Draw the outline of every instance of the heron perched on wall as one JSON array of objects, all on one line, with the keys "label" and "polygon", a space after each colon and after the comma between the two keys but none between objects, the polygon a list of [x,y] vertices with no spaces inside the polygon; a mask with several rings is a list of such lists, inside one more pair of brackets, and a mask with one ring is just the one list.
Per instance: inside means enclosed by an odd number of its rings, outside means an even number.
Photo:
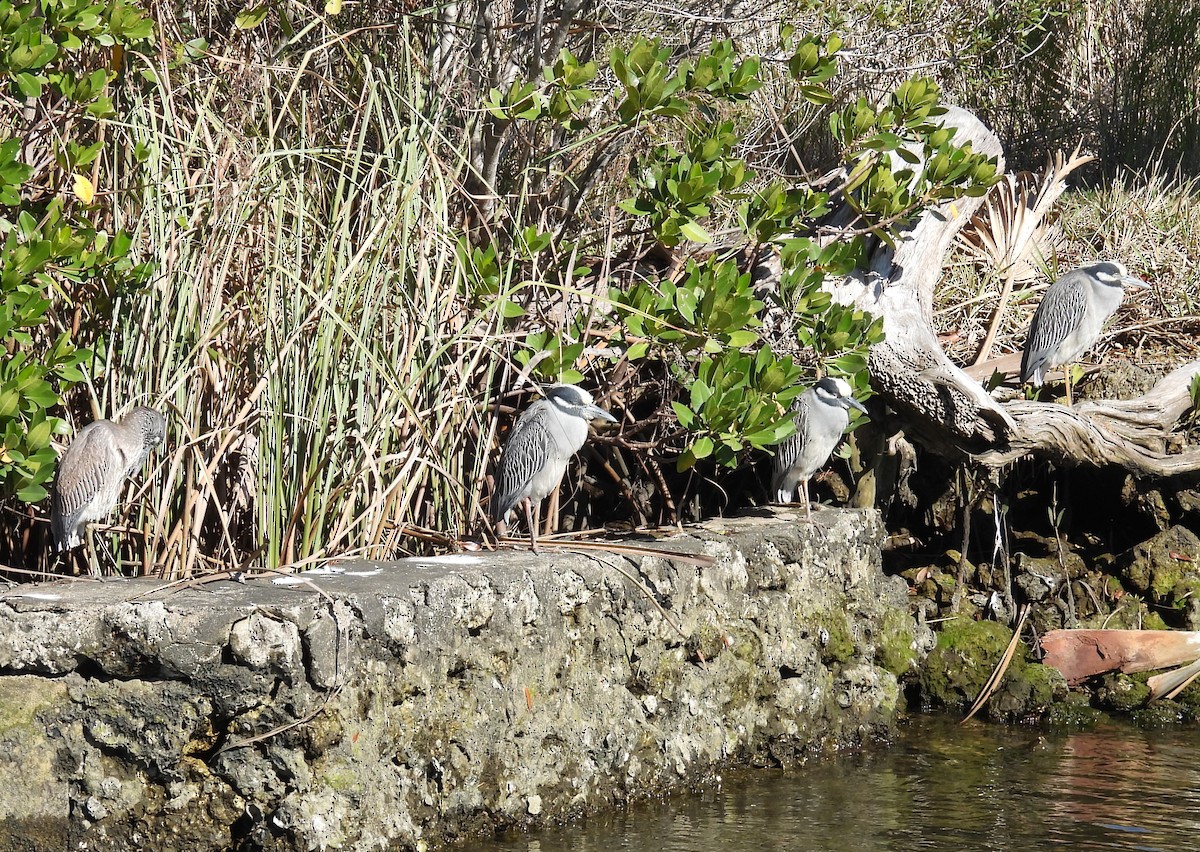
[{"label": "heron perched on wall", "polygon": [[1068,407],[1072,405],[1071,394],[1070,365],[1095,343],[1105,322],[1118,308],[1123,298],[1125,287],[1148,288],[1148,283],[1128,274],[1123,264],[1112,261],[1092,261],[1066,273],[1049,287],[1034,315],[1022,357],[1021,382],[1041,386],[1049,369],[1056,367],[1066,367],[1065,384]]},{"label": "heron perched on wall", "polygon": [[491,505],[491,516],[498,525],[506,522],[508,515],[519,502],[524,504],[533,552],[537,552],[537,527],[540,516],[540,503],[561,482],[569,459],[587,442],[590,421],[598,419],[616,422],[614,415],[596,405],[588,392],[575,386],[556,384],[547,389],[546,398],[533,403],[519,417],[505,445],[498,469],[495,492]]},{"label": "heron perched on wall", "polygon": [[82,544],[81,533],[87,536],[91,569],[97,575],[99,571],[90,524],[106,517],[116,505],[124,481],[143,464],[152,449],[164,441],[166,421],[161,413],[146,407],[137,407],[117,421],[97,420],[81,428],[60,461],[53,490],[51,524],[56,552],[70,550]]},{"label": "heron perched on wall", "polygon": [[829,459],[848,426],[850,407],[866,413],[866,408],[853,398],[851,386],[841,378],[825,377],[799,397],[795,411],[796,433],[776,447],[772,488],[778,503],[792,503],[797,483],[802,490],[807,519],[811,522],[811,504],[808,492],[808,481]]}]

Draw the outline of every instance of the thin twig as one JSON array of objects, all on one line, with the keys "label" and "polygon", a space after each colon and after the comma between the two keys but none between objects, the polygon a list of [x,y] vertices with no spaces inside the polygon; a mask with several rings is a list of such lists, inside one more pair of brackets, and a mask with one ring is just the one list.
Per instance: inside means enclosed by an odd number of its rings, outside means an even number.
[{"label": "thin twig", "polygon": [[982,689],[978,697],[967,715],[960,724],[964,724],[968,721],[983,707],[999,686],[1013,658],[1016,648],[1019,643],[1023,626],[1030,611],[1030,606],[1026,603],[1022,608],[1011,639],[1001,659]]}]

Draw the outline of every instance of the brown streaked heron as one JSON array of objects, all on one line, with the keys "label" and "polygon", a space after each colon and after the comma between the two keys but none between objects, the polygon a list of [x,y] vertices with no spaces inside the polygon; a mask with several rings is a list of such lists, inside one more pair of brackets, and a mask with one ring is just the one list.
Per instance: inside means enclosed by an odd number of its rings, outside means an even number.
[{"label": "brown streaked heron", "polygon": [[102,419],[92,422],[79,431],[59,462],[52,498],[51,524],[56,552],[72,550],[82,543],[81,535],[86,535],[89,551],[89,565],[94,575],[100,573],[92,536],[92,524],[106,517],[116,506],[124,481],[142,465],[153,448],[165,441],[166,420],[162,414],[148,407],[136,407],[117,422]]}]

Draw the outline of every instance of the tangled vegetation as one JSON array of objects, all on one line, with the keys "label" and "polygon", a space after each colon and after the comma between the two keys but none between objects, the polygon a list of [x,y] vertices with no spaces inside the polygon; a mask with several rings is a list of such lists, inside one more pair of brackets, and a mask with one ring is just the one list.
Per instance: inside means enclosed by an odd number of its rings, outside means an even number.
[{"label": "tangled vegetation", "polygon": [[[481,531],[498,431],[539,382],[584,382],[626,420],[563,495],[560,524],[624,517],[639,525],[697,517],[760,499],[752,467],[793,430],[788,406],[819,371],[845,375],[866,395],[865,351],[881,334],[875,318],[830,302],[821,281],[860,265],[866,239],[884,238],[930,204],[988,188],[996,166],[956,142],[936,121],[945,86],[960,99],[1020,78],[1022,53],[1070,17],[1070,5],[1016,3],[963,17],[960,3],[934,4],[963,62],[909,68],[927,47],[913,25],[867,4],[838,9],[801,8],[730,27],[692,17],[636,18],[626,7],[567,2],[546,10],[543,22],[494,20],[472,3],[427,10],[356,6],[140,7],[121,0],[0,1],[0,60],[7,131],[0,143],[0,235],[4,240],[0,336],[10,356],[0,367],[4,563],[29,570],[50,569],[45,496],[58,446],[76,426],[141,402],[169,411],[169,446],[129,498],[108,545],[123,569],[177,576],[234,566],[299,567],[339,555],[386,557],[444,544]],[[768,244],[778,249],[785,272],[774,290],[750,271]],[[866,59],[882,34],[897,53],[874,71]]]}]

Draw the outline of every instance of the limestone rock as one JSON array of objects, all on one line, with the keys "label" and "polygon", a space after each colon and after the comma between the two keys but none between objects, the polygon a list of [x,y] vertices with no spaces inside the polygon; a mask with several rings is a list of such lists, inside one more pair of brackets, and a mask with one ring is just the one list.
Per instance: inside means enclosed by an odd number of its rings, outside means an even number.
[{"label": "limestone rock", "polygon": [[[19,588],[0,597],[0,770],[21,782],[0,785],[0,848],[150,850],[261,848],[276,850],[418,848],[501,827],[556,820],[696,782],[731,765],[788,765],[826,747],[852,743],[889,725],[902,698],[897,681],[932,647],[928,628],[911,616],[904,582],[880,572],[881,525],[875,512],[821,510],[817,527],[799,524],[795,510],[711,522],[656,545],[713,557],[713,565],[600,553],[457,555],[351,566],[342,574],[312,578],[322,594],[304,586],[280,587],[263,578],[154,593],[154,581],[119,581],[43,591]],[[646,586],[686,636],[681,635],[616,565]]]}]

